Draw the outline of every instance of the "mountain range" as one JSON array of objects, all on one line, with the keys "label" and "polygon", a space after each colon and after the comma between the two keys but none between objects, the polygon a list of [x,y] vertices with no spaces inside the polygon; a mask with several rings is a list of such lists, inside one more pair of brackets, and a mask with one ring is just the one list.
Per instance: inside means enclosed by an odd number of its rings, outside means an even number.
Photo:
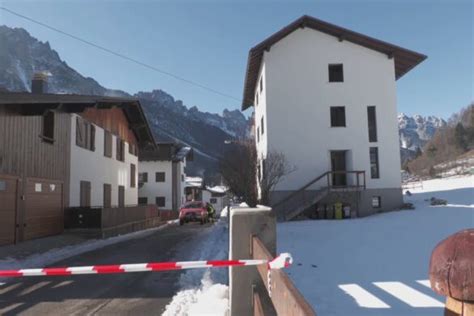
[{"label": "mountain range", "polygon": [[[225,141],[246,135],[249,130],[250,119],[245,117],[239,110],[225,110],[220,114],[211,113],[200,111],[196,106],[188,107],[168,93],[159,89],[148,92],[138,92],[132,95],[120,90],[108,89],[102,86],[93,78],[85,77],[68,65],[48,43],[39,41],[22,28],[12,28],[0,25],[0,86],[11,91],[30,91],[30,80],[35,72],[46,72],[51,74],[48,80],[48,93],[59,93],[134,97],[140,100],[156,140],[160,142],[177,142],[194,148],[194,161],[188,165],[188,173],[192,175],[199,175],[210,179],[217,172],[218,161],[225,149]],[[418,115],[411,117],[402,113],[398,117],[400,136],[400,148],[403,162],[415,155],[417,148],[422,148],[433,135],[437,129],[447,124],[443,119],[431,116],[425,117]]]},{"label": "mountain range", "polygon": [[22,28],[10,28],[6,26],[0,26],[0,87],[12,91],[30,91],[32,75],[37,72],[45,72],[49,74],[48,81],[48,93],[98,95],[125,97],[134,97],[140,100],[157,142],[176,142],[193,147],[194,151],[194,161],[189,164],[188,172],[194,175],[206,176],[205,171],[212,175],[217,171],[217,163],[223,152],[225,141],[245,134],[248,128],[249,120],[238,110],[225,110],[220,114],[202,112],[196,106],[188,108],[179,100],[175,100],[172,96],[161,90],[156,90],[149,92],[141,92],[131,95],[123,91],[108,89],[102,86],[92,78],[85,77],[69,66],[48,43],[39,41]]}]

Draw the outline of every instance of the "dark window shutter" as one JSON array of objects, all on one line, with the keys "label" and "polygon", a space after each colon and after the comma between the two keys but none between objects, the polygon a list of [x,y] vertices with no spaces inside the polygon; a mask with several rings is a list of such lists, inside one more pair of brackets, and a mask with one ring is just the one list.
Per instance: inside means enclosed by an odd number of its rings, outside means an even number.
[{"label": "dark window shutter", "polygon": [[91,205],[91,183],[87,181],[81,181],[80,184],[80,206],[83,207],[90,207]]},{"label": "dark window shutter", "polygon": [[80,117],[76,117],[76,145],[80,147],[85,147],[85,131],[83,121]]},{"label": "dark window shutter", "polygon": [[93,151],[95,151],[95,126],[91,124],[90,125],[90,145],[89,149]]},{"label": "dark window shutter", "polygon": [[133,164],[131,164],[130,167],[130,186],[133,188],[137,187],[136,186],[136,166]]},{"label": "dark window shutter", "polygon": [[110,184],[104,184],[103,187],[103,203],[104,208],[110,208],[111,206],[111,189],[112,189]]},{"label": "dark window shutter", "polygon": [[120,207],[124,207],[125,203],[124,204],[125,198],[125,187],[123,186],[119,186],[118,189],[118,206]]},{"label": "dark window shutter", "polygon": [[112,156],[112,134],[108,131],[104,131],[104,156],[111,158]]}]

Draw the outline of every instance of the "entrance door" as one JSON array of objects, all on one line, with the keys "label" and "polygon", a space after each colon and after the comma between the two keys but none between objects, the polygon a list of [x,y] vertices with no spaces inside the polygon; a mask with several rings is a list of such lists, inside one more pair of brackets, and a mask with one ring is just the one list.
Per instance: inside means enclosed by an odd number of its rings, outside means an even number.
[{"label": "entrance door", "polygon": [[[331,151],[331,168],[333,172],[336,171],[346,171],[346,151],[340,150],[342,151]],[[346,174],[342,173],[333,173],[332,176],[332,185],[335,186],[346,186],[347,184],[347,178]]]}]

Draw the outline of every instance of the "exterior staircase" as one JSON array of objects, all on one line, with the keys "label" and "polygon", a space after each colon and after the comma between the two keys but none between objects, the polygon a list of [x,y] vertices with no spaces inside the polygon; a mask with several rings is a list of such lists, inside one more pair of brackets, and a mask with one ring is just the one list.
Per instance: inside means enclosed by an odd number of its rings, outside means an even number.
[{"label": "exterior staircase", "polygon": [[[366,186],[365,179],[365,171],[328,171],[315,178],[297,190],[293,192],[276,203],[272,207],[276,214],[278,221],[288,221],[294,218],[329,195],[331,192],[350,191],[358,191],[365,190]],[[345,174],[347,179],[348,175],[353,177],[351,184],[341,185],[333,185],[332,183],[333,175],[340,175]],[[360,178],[362,175],[362,181]]]}]

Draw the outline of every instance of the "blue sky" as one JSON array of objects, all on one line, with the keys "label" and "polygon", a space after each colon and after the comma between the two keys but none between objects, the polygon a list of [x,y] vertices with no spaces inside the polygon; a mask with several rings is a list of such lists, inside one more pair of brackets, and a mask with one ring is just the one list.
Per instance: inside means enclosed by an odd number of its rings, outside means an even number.
[{"label": "blue sky", "polygon": [[[86,0],[40,1],[0,0],[0,5],[159,68],[241,99],[248,49],[300,16],[306,14],[428,55],[428,59],[407,74],[398,81],[398,111],[410,114],[435,115],[446,117],[472,101],[474,88],[473,77],[474,70],[473,5],[470,0],[457,0],[325,1],[234,1],[227,0],[205,1],[162,1],[140,0],[136,1]],[[92,77],[106,87],[125,90],[130,93],[161,89],[184,101],[187,106],[195,105],[205,111],[220,112],[225,108],[240,108],[239,102],[209,92],[139,66],[88,46],[0,10],[0,24],[25,28],[35,37],[50,44],[69,65],[84,75]]]}]

